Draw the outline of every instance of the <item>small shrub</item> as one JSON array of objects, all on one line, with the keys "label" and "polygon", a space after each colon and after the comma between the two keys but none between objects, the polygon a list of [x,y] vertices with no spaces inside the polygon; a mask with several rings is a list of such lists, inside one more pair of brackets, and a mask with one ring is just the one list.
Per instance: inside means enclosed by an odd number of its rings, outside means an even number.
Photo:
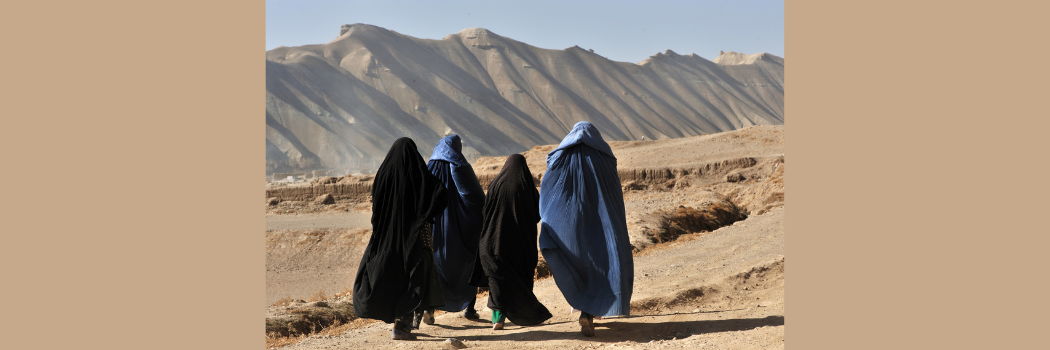
[{"label": "small shrub", "polygon": [[273,337],[291,337],[319,332],[330,327],[346,324],[356,319],[351,303],[336,303],[328,306],[306,307],[290,311],[291,316],[271,318],[266,318],[266,333],[268,338]]},{"label": "small shrub", "polygon": [[327,300],[328,298],[323,288],[317,292],[312,295],[308,301],[312,302],[321,301]]},{"label": "small shrub", "polygon": [[272,304],[272,306],[286,306],[290,304],[294,299],[293,300],[290,296],[286,296],[284,297],[279,299]]},{"label": "small shrub", "polygon": [[659,229],[646,232],[652,242],[657,243],[668,242],[676,239],[683,234],[711,231],[747,218],[747,212],[730,202],[715,202],[701,209],[681,206],[674,211],[664,214]]}]

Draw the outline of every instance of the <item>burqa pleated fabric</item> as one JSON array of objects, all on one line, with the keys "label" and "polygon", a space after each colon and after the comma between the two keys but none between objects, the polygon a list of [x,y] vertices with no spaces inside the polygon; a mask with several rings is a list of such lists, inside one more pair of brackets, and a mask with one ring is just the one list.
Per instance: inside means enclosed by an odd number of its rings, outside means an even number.
[{"label": "burqa pleated fabric", "polygon": [[547,170],[542,179],[539,209],[542,220],[539,246],[557,285],[570,305],[574,308],[596,316],[629,315],[634,275],[632,251],[628,236],[622,190],[616,167],[616,159],[599,132],[591,123],[583,121],[576,124],[557,148],[547,155]]},{"label": "burqa pleated fabric", "polygon": [[442,306],[443,300],[430,249],[424,246],[421,229],[446,208],[448,201],[448,192],[438,179],[429,172],[413,141],[408,138],[399,138],[394,143],[376,174],[372,191],[372,234],[361,260],[353,287],[353,303],[356,316],[381,320],[389,323],[417,309]]},{"label": "burqa pleated fabric", "polygon": [[525,326],[538,324],[552,317],[548,309],[539,301],[533,292],[535,270],[538,262],[536,223],[541,220],[538,209],[540,197],[536,190],[534,180],[523,155],[513,154],[507,160],[499,174],[489,185],[484,207],[484,221],[478,255],[471,283],[489,288],[488,308],[503,312],[514,324]]},{"label": "burqa pleated fabric", "polygon": [[451,135],[439,141],[427,166],[430,172],[437,177],[448,190],[449,196],[449,206],[435,219],[434,232],[434,262],[437,267],[444,296],[444,306],[438,309],[451,312],[462,311],[477,298],[477,287],[468,284],[477,251],[482,221],[482,210],[485,200],[485,195],[474,171],[462,154],[462,144],[459,135]]}]

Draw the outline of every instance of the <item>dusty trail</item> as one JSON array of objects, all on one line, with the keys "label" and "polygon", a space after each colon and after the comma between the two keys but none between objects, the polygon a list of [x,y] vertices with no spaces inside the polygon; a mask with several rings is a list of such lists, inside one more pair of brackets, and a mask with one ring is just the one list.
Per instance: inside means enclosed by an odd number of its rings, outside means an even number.
[{"label": "dusty trail", "polygon": [[[493,331],[486,320],[473,321],[462,318],[459,314],[445,313],[437,315],[435,325],[425,325],[416,332],[420,340],[408,342],[390,340],[389,326],[380,322],[357,328],[335,336],[313,336],[287,349],[380,348],[444,348],[446,338],[457,338],[472,348],[516,348],[520,349],[563,348],[590,348],[594,347],[691,349],[703,347],[745,349],[768,349],[783,348],[784,323],[783,272],[784,247],[783,208],[775,209],[693,239],[685,239],[647,250],[635,258],[636,276],[631,316],[597,320],[596,337],[586,338],[580,335],[576,314],[571,314],[552,278],[537,281],[535,293],[555,316],[541,326],[521,327],[508,323],[504,331]],[[490,315],[483,298],[479,298],[478,307],[483,317]]]},{"label": "dusty trail", "polygon": [[266,231],[338,228],[370,227],[371,211],[351,211],[349,212],[333,212],[285,215],[266,214]]}]

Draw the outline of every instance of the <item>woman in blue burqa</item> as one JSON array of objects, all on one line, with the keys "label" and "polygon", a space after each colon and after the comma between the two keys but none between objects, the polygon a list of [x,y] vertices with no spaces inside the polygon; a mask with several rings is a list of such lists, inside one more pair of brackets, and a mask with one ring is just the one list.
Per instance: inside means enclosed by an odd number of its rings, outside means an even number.
[{"label": "woman in blue burqa", "polygon": [[598,130],[589,122],[581,121],[575,125],[558,147],[547,155],[547,170],[542,179],[539,208],[542,219],[539,246],[557,285],[571,307],[582,312],[579,321],[583,335],[594,336],[594,316],[629,315],[634,276],[632,250],[628,236],[622,190],[616,167],[616,158]]},{"label": "woman in blue burqa", "polygon": [[[475,307],[477,288],[468,284],[478,247],[482,222],[482,208],[485,202],[485,195],[473,169],[462,154],[462,141],[458,135],[452,135],[442,139],[437,143],[427,167],[449,191],[449,204],[445,210],[435,218],[434,231],[434,261],[436,265],[444,296],[444,306],[438,309],[450,312],[464,311],[463,316],[469,319],[478,319]],[[428,324],[433,324],[432,310],[427,310],[422,320]],[[413,325],[418,327],[418,319]]]},{"label": "woman in blue burqa", "polygon": [[395,141],[376,174],[372,190],[372,233],[360,263],[353,287],[353,303],[355,316],[374,319],[394,324],[391,337],[396,340],[414,340],[410,324],[413,312],[443,306],[444,300],[434,265],[431,233],[432,219],[447,207],[449,195],[441,181],[429,172],[414,142],[408,138],[401,138]]}]

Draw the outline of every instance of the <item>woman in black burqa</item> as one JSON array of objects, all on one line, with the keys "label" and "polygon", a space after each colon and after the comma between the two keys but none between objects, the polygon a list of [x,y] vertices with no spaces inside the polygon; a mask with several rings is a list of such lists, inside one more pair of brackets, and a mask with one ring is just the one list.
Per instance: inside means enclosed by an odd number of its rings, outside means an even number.
[{"label": "woman in black burqa", "polygon": [[488,307],[493,310],[493,330],[503,329],[504,317],[518,325],[525,326],[539,324],[552,317],[548,309],[538,301],[533,292],[535,270],[538,262],[537,233],[537,224],[540,220],[539,209],[539,196],[531,173],[523,156],[515,153],[508,158],[499,174],[489,185],[483,211],[483,223],[478,255],[470,282],[474,286],[489,287]]},{"label": "woman in black burqa", "polygon": [[408,138],[399,138],[394,143],[376,174],[372,191],[372,234],[360,263],[353,287],[353,305],[356,316],[393,323],[392,338],[398,340],[414,339],[410,327],[412,312],[443,306],[444,302],[440,283],[437,278],[433,260],[431,229],[432,219],[446,208],[449,198],[445,188],[436,177],[429,172],[413,141]]}]

